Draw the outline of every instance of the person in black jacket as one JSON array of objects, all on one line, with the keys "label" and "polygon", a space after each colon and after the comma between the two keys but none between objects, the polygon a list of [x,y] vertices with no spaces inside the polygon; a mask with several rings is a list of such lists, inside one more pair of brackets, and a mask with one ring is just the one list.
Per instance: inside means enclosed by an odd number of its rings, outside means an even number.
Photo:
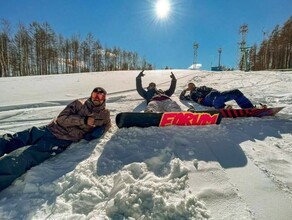
[{"label": "person in black jacket", "polygon": [[[191,100],[205,106],[212,107],[219,109],[225,108],[229,108],[231,107],[227,105],[224,103],[233,100],[239,105],[239,107],[243,109],[248,108],[254,108],[254,106],[249,99],[245,97],[243,93],[239,90],[237,89],[226,91],[220,92],[210,87],[204,86],[196,87],[194,83],[189,83],[187,88],[182,91],[180,95],[180,100]],[[190,92],[189,94],[185,94],[189,91]]]},{"label": "person in black jacket", "polygon": [[156,88],[156,84],[153,82],[149,83],[149,84],[146,90],[142,87],[142,81],[141,77],[145,76],[143,69],[136,78],[136,89],[140,96],[144,98],[146,100],[147,104],[147,108],[144,112],[160,112],[181,111],[181,109],[179,105],[169,97],[175,92],[176,84],[177,81],[172,71],[170,77],[172,78],[170,87],[169,89],[164,91]]}]

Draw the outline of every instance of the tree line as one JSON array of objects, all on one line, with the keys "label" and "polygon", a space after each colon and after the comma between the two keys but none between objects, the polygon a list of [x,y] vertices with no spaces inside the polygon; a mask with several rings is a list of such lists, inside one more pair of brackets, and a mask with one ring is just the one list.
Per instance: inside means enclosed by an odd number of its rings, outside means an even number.
[{"label": "tree line", "polygon": [[103,47],[99,40],[95,39],[92,33],[88,33],[83,41],[79,35],[72,36],[67,39],[60,34],[56,34],[47,22],[42,23],[34,22],[26,26],[23,24],[18,24],[15,34],[11,35],[12,29],[10,23],[6,20],[2,19],[0,33],[0,77],[17,76],[40,75],[71,73],[120,70],[153,69],[155,67],[144,58],[140,58],[136,52],[126,51],[116,47],[111,48]]},{"label": "tree line", "polygon": [[281,28],[279,25],[276,26],[270,35],[266,37],[261,43],[259,47],[255,44],[254,46],[250,48],[249,55],[250,70],[256,70],[279,69],[292,69],[292,15],[284,24]]}]

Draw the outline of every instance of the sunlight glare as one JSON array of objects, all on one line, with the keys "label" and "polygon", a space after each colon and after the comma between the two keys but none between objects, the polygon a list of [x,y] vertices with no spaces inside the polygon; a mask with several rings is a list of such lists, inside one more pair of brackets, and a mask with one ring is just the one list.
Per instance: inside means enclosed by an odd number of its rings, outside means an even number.
[{"label": "sunlight glare", "polygon": [[168,0],[158,0],[158,2],[156,4],[156,12],[158,17],[161,18],[166,18],[168,15],[170,11],[170,5]]}]

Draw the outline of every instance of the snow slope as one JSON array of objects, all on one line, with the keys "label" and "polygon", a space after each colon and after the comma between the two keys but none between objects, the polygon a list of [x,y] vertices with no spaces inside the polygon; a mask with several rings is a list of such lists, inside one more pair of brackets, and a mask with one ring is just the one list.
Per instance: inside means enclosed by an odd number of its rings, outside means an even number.
[{"label": "snow slope", "polygon": [[[125,111],[141,111],[146,106],[135,90],[135,78],[140,71],[105,72],[11,78],[0,78],[0,134],[19,131],[34,126],[45,125],[63,109],[72,100],[89,96],[92,89],[97,86],[103,86],[108,92],[107,106],[111,112],[113,127],[103,138],[89,142],[83,140],[70,146],[65,152],[33,168],[0,193],[0,219],[160,219],[291,219],[292,215],[292,99],[292,72],[213,72],[193,70],[173,70],[178,80],[176,92],[173,97],[185,110],[189,107],[180,102],[177,97],[189,81],[195,82],[198,86],[205,85],[221,90],[238,88],[256,104],[265,102],[270,106],[282,106],[286,107],[275,117],[257,118],[223,119],[220,125],[198,126],[189,127],[141,128],[118,129],[114,122],[115,114]],[[167,89],[170,83],[170,70],[147,71],[142,83],[145,87],[151,81],[156,82],[159,88]],[[195,105],[198,110],[203,108]]]}]

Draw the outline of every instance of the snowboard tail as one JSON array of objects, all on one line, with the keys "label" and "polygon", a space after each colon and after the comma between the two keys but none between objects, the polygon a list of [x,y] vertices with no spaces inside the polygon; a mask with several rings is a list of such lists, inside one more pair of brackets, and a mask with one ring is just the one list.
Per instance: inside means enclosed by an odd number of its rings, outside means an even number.
[{"label": "snowboard tail", "polygon": [[162,127],[174,125],[181,126],[205,125],[216,124],[220,124],[221,120],[221,113],[219,112],[175,112],[153,113],[129,112],[119,113],[116,117],[116,123],[119,128],[128,127],[144,127],[157,126]]},{"label": "snowboard tail", "polygon": [[261,108],[243,109],[223,109],[219,110],[222,115],[222,117],[230,118],[243,117],[256,117],[273,116],[275,115],[285,107],[275,107],[273,108]]},{"label": "snowboard tail", "polygon": [[[206,110],[202,111],[203,112],[215,113],[217,112],[221,113],[223,119],[224,118],[228,118],[247,117],[256,117],[273,116],[275,115],[285,107],[274,107],[272,108],[258,108],[240,109],[218,109]],[[191,112],[201,112],[201,111],[195,111],[195,110]]]}]

